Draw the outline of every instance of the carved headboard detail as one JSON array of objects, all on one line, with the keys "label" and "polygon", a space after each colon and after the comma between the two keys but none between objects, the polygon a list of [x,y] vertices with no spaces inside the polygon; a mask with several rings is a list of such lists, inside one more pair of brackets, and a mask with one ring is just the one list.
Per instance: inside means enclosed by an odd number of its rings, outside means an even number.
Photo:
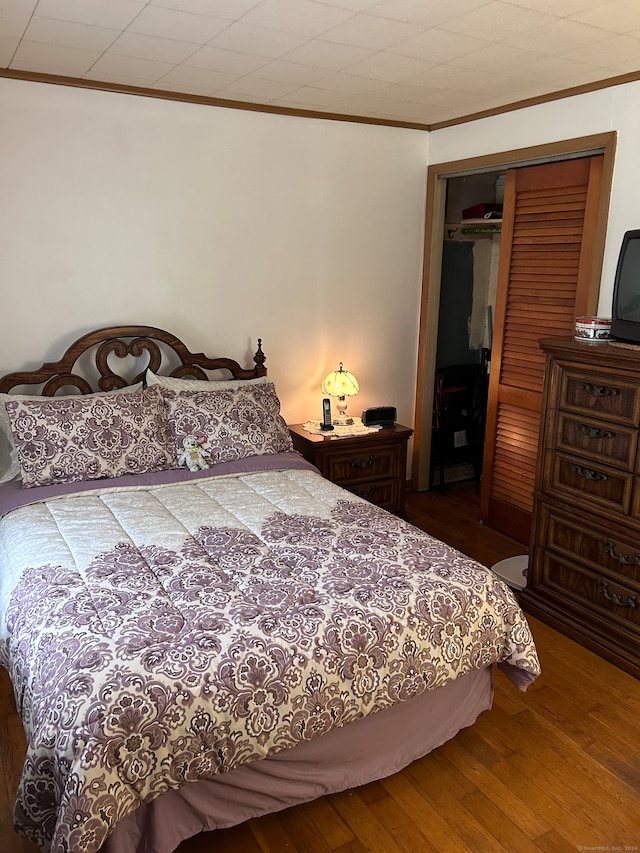
[{"label": "carved headboard detail", "polygon": [[[156,373],[178,377],[209,379],[208,371],[226,371],[231,375],[226,378],[251,379],[266,375],[265,358],[259,338],[252,368],[242,368],[238,362],[229,358],[210,358],[202,353],[192,353],[180,339],[170,333],[156,327],[131,325],[107,327],[86,334],[75,341],[58,361],[45,363],[37,370],[13,372],[0,377],[0,392],[7,392],[19,386],[42,385],[41,389],[31,392],[52,397],[61,388],[74,387],[82,394],[100,390],[107,391],[121,388],[143,380],[147,367]],[[123,360],[121,365],[113,364],[119,359]],[[113,370],[114,365],[123,372]]]}]

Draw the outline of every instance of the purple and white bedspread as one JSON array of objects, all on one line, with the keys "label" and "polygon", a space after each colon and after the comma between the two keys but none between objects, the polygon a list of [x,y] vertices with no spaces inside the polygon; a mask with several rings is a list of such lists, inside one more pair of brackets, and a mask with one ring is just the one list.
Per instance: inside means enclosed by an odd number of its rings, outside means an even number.
[{"label": "purple and white bedspread", "polygon": [[211,476],[181,474],[182,480],[136,486],[114,484],[51,497],[8,511],[0,522],[0,660],[9,670],[29,743],[15,808],[16,828],[46,850],[65,853],[96,852],[115,825],[144,800],[293,746],[496,662],[522,690],[540,673],[529,627],[510,590],[487,569],[403,521],[326,481],[294,454],[268,459],[269,470]]}]

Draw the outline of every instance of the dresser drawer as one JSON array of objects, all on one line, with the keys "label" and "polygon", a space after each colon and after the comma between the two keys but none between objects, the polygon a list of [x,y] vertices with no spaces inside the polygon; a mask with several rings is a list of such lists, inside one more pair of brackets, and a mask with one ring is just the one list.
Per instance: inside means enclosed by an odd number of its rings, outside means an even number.
[{"label": "dresser drawer", "polygon": [[634,468],[637,445],[637,432],[631,428],[594,419],[581,417],[561,411],[558,416],[556,439],[556,447],[594,461],[614,465],[618,464],[631,472]]},{"label": "dresser drawer", "polygon": [[637,525],[640,525],[640,476],[636,475],[634,479],[634,486],[632,499],[631,516]]},{"label": "dresser drawer", "polygon": [[553,507],[544,505],[540,508],[541,522],[544,527],[546,547],[567,558],[589,566],[595,571],[599,571],[613,582],[621,581],[640,585],[640,539],[633,541],[627,536],[619,536],[615,531],[599,526],[583,516],[568,516]]},{"label": "dresser drawer", "polygon": [[595,620],[605,620],[605,624],[611,628],[614,622],[623,623],[640,629],[640,596],[637,589],[623,581],[615,581],[595,570],[563,558],[549,550],[544,553],[542,561],[542,577],[538,586],[547,589],[557,600],[561,600],[567,609],[572,607],[590,611]]},{"label": "dresser drawer", "polygon": [[633,426],[637,426],[640,410],[640,389],[637,383],[618,379],[602,374],[574,370],[562,368],[558,403],[560,408],[573,412],[606,416],[607,419]]},{"label": "dresser drawer", "polygon": [[547,454],[545,492],[566,500],[577,501],[590,509],[596,504],[600,506],[626,515],[630,514],[633,483],[633,474],[602,464],[593,464],[579,457],[559,452]]},{"label": "dresser drawer", "polygon": [[324,461],[323,474],[336,483],[350,488],[354,484],[372,480],[397,477],[400,471],[401,455],[401,448],[397,446],[373,446],[364,450],[351,451],[348,447],[332,452],[327,453]]}]

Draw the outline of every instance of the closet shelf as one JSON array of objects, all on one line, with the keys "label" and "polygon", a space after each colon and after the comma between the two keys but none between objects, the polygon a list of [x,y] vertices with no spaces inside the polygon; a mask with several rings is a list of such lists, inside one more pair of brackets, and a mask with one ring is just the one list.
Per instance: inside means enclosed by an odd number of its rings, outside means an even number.
[{"label": "closet shelf", "polygon": [[480,238],[491,238],[501,234],[502,220],[490,219],[485,220],[465,221],[445,224],[444,229],[444,240],[466,240]]}]

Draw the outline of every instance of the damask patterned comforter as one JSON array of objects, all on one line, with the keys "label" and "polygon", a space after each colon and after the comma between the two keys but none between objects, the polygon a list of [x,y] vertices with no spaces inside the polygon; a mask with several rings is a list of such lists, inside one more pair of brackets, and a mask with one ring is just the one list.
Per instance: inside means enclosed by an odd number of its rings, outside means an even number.
[{"label": "damask patterned comforter", "polygon": [[539,666],[529,627],[510,591],[490,571],[403,521],[338,488],[305,466],[273,468],[269,470],[219,476],[184,476],[184,481],[138,487],[98,487],[13,509],[0,522],[0,565],[4,597],[0,604],[0,661],[9,669],[29,744],[15,809],[16,827],[40,846],[60,853],[97,851],[115,824],[140,804],[168,790],[267,756],[496,662],[522,690],[538,676]]}]

